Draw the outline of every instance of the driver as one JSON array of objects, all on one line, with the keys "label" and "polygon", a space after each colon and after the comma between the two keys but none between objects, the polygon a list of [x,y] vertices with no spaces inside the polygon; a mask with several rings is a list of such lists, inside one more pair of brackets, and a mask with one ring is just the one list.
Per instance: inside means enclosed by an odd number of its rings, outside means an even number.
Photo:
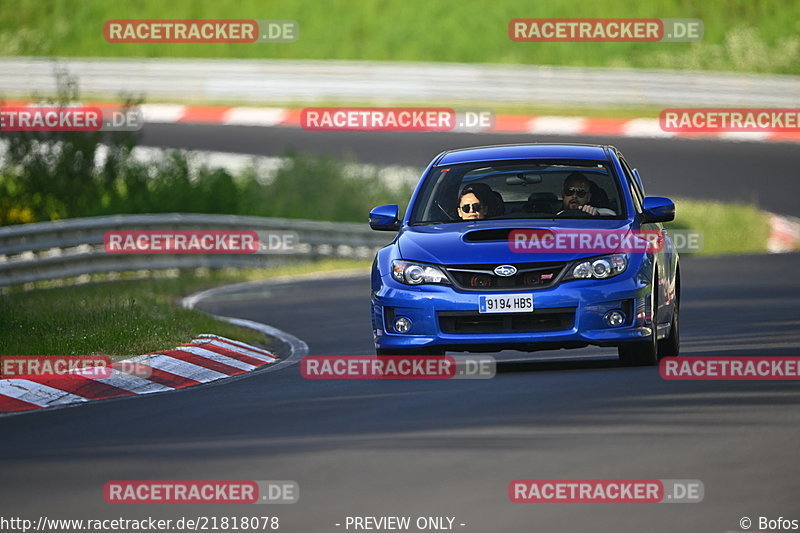
[{"label": "driver", "polygon": [[563,209],[558,213],[559,215],[569,210],[580,210],[594,216],[601,215],[609,215],[613,216],[617,214],[612,209],[595,207],[590,204],[591,198],[591,182],[585,175],[579,172],[573,172],[566,177],[563,187]]}]

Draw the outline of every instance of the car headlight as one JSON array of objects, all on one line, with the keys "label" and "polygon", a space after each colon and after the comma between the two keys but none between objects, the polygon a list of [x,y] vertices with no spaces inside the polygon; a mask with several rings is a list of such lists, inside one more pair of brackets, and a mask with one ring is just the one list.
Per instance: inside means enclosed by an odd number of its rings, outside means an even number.
[{"label": "car headlight", "polygon": [[434,284],[450,284],[448,278],[440,268],[434,266],[422,264],[399,260],[392,261],[392,277],[398,282],[409,285]]},{"label": "car headlight", "polygon": [[563,280],[580,279],[606,279],[617,275],[625,271],[627,264],[627,256],[624,254],[614,254],[578,261],[570,266]]}]

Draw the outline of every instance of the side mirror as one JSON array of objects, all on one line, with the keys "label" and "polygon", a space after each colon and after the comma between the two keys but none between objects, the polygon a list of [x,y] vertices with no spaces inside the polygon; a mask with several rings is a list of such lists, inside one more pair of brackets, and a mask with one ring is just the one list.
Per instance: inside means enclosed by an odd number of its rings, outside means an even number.
[{"label": "side mirror", "polygon": [[398,205],[394,204],[389,204],[376,207],[372,209],[369,215],[369,220],[370,226],[373,230],[384,231],[396,231],[400,228],[399,211]]},{"label": "side mirror", "polygon": [[663,197],[645,197],[643,203],[643,223],[667,222],[675,219],[675,207],[674,203],[671,199]]}]

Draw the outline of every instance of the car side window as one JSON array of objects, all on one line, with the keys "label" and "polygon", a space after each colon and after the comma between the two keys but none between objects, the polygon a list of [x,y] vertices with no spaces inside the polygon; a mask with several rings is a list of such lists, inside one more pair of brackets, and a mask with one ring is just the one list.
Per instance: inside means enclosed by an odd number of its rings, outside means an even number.
[{"label": "car side window", "polygon": [[643,201],[641,193],[630,168],[625,159],[618,154],[620,162],[624,172],[627,182],[637,213],[641,213]]},{"label": "car side window", "polygon": [[620,153],[620,163],[622,163],[622,167],[625,171],[630,177],[631,182],[636,189],[639,193],[639,198],[644,198],[644,191],[640,183],[636,179],[636,177],[633,173],[631,167],[622,155]]},{"label": "car side window", "polygon": [[629,185],[636,212],[638,213],[642,213],[642,203],[639,197],[638,193],[638,189],[630,182]]}]

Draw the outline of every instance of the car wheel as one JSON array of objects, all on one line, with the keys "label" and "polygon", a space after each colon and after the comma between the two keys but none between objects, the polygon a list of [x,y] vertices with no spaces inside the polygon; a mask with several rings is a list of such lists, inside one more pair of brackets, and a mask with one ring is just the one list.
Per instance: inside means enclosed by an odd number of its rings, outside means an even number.
[{"label": "car wheel", "polygon": [[680,296],[678,291],[676,298],[670,330],[669,336],[659,341],[658,342],[658,357],[661,358],[671,356],[678,356],[680,348],[680,322],[679,320]]},{"label": "car wheel", "polygon": [[620,362],[623,366],[648,366],[657,364],[658,360],[657,319],[657,300],[658,288],[657,283],[654,283],[651,293],[651,308],[653,313],[652,328],[651,334],[647,340],[631,342],[619,345],[618,350],[618,355]]}]

